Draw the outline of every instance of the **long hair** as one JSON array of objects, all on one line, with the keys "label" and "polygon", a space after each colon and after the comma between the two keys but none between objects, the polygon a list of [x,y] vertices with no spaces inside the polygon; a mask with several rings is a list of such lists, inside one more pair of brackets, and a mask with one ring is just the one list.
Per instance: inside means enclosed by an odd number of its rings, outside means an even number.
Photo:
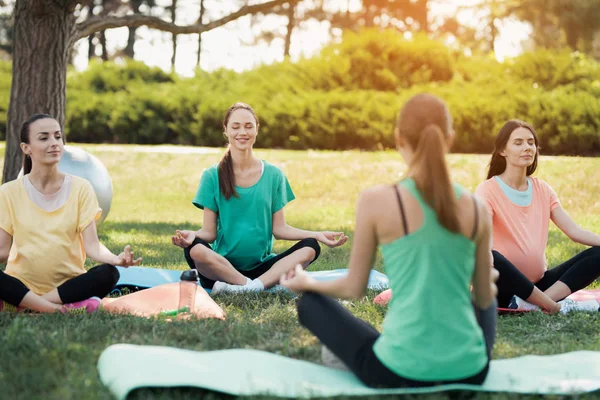
[{"label": "long hair", "polygon": [[506,122],[502,127],[496,137],[494,148],[488,167],[487,179],[488,179],[501,174],[506,170],[506,161],[505,157],[499,154],[506,148],[507,144],[513,131],[520,127],[528,129],[532,134],[534,138],[536,149],[533,162],[527,169],[526,175],[529,176],[533,174],[537,168],[538,160],[538,155],[540,151],[539,143],[537,135],[532,125],[524,121],[516,119],[513,119]]},{"label": "long hair", "polygon": [[[28,144],[30,143],[30,125],[36,121],[44,119],[56,119],[48,114],[39,113],[31,116],[28,119],[22,123],[20,130],[20,142]],[[23,152],[22,166],[24,175],[29,174],[32,169],[32,160],[30,156],[24,153]]]},{"label": "long hair", "polygon": [[[235,188],[235,177],[233,169],[233,165],[230,148],[228,147],[221,159],[218,165],[218,175],[220,191],[227,201],[232,197],[240,197]],[[243,109],[249,111],[253,116],[258,127],[259,123],[257,115],[251,106],[242,102],[237,102],[228,108],[223,121],[223,128],[225,133],[229,120],[233,112],[239,109]]]},{"label": "long hair", "polygon": [[409,167],[409,173],[414,179],[418,189],[422,193],[427,204],[433,208],[441,225],[453,232],[459,232],[459,222],[456,213],[456,200],[445,159],[445,155],[448,149],[448,139],[452,132],[452,123],[450,114],[446,105],[440,98],[425,93],[414,96],[405,104],[400,113],[397,122],[397,126],[399,137],[404,138],[414,153],[414,157]]}]

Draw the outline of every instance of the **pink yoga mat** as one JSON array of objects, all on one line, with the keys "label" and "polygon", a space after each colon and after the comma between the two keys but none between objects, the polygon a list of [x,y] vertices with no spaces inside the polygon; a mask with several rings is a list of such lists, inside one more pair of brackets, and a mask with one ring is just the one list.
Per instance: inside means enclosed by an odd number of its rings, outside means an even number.
[{"label": "pink yoga mat", "polygon": [[[581,290],[570,295],[566,298],[578,301],[597,300],[600,304],[600,289],[591,289],[589,290]],[[392,289],[387,289],[376,296],[373,302],[380,305],[385,305],[391,300],[392,294]],[[527,311],[520,310],[516,310],[504,308],[498,308],[498,311],[504,313],[521,313]]]}]

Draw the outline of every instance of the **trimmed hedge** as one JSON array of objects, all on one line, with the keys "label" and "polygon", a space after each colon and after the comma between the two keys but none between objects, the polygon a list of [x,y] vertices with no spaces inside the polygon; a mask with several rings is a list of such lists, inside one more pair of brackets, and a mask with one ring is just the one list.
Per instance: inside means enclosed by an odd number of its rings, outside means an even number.
[{"label": "trimmed hedge", "polygon": [[[501,64],[489,56],[453,55],[440,43],[420,36],[408,41],[392,31],[367,31],[360,34],[347,34],[342,42],[325,48],[319,56],[293,63],[289,61],[260,67],[241,73],[225,70],[208,73],[199,71],[195,77],[184,79],[134,61],[121,66],[111,63],[95,64],[83,73],[70,72],[68,78],[66,131],[69,141],[154,144],[167,143],[218,146],[224,145],[221,123],[226,109],[235,101],[244,101],[252,105],[258,113],[261,125],[257,145],[261,147],[300,149],[345,149],[356,148],[371,150],[394,147],[392,130],[397,113],[404,102],[418,92],[429,92],[444,98],[451,110],[457,135],[454,152],[490,152],[496,132],[508,118],[519,118],[531,122],[539,134],[544,154],[600,154],[600,63],[581,54],[544,50],[526,54]],[[10,65],[0,62],[0,109],[7,110],[10,84]],[[0,135],[4,134],[7,113],[0,112]]]}]

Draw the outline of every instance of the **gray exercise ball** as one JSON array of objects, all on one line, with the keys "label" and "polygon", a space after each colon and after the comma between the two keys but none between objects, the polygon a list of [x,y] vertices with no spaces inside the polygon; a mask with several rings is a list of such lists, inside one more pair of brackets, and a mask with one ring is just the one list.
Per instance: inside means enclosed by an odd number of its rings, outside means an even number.
[{"label": "gray exercise ball", "polygon": [[95,223],[101,224],[107,216],[111,207],[113,191],[111,178],[106,168],[98,158],[82,149],[68,145],[65,145],[62,158],[58,165],[59,171],[83,178],[90,182],[96,194],[99,204],[102,209],[102,213],[100,217]]},{"label": "gray exercise ball", "polygon": [[[96,222],[97,225],[101,224],[107,216],[111,208],[113,190],[111,178],[106,168],[98,158],[82,149],[65,144],[62,157],[58,165],[59,171],[86,179],[90,182],[95,192],[99,205],[102,209],[102,213],[100,217]],[[23,175],[22,169],[19,176]]]}]

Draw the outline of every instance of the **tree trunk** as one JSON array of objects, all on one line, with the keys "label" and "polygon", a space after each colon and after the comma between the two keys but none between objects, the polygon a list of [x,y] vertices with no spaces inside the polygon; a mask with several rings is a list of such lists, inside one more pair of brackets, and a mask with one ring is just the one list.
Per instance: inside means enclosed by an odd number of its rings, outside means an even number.
[{"label": "tree trunk", "polygon": [[[175,70],[175,65],[177,49],[177,34],[172,34],[172,51],[171,66],[173,73]],[[172,23],[176,24],[176,14],[177,0],[172,0],[171,13],[171,19]]]},{"label": "tree trunk", "polygon": [[[128,37],[127,44],[123,52],[126,57],[133,59],[135,54],[134,48],[136,40],[136,35],[137,27],[128,27]],[[139,13],[140,3],[136,3],[132,2],[133,12],[135,13]]]},{"label": "tree trunk", "polygon": [[[198,69],[202,68],[200,66],[201,57],[202,45],[202,35],[201,32],[198,36],[198,46],[197,57],[196,68]],[[198,21],[201,23],[203,22],[203,18],[205,10],[204,4],[204,0],[200,0],[200,12]]]},{"label": "tree trunk", "polygon": [[93,35],[88,36],[88,62],[92,60],[95,56],[95,46],[94,42],[95,34],[91,34]]},{"label": "tree trunk", "polygon": [[64,128],[66,93],[66,75],[69,53],[75,33],[75,19],[73,13],[66,10],[55,2],[44,0],[20,0],[15,3],[14,14],[14,48],[11,92],[7,120],[6,148],[3,175],[3,182],[14,180],[17,176],[21,167],[22,153],[19,147],[20,142],[19,133],[21,123],[34,113],[47,113],[54,116]]},{"label": "tree trunk", "polygon": [[288,21],[287,30],[285,38],[284,57],[290,57],[291,38],[295,24],[295,11],[296,3],[288,3]]},{"label": "tree trunk", "polygon": [[[93,35],[88,36],[88,62],[92,60],[95,56],[95,46],[94,41],[96,34],[91,34]],[[95,16],[94,11],[94,3],[92,2],[93,3],[89,5],[88,10],[88,19],[92,18]]]},{"label": "tree trunk", "polygon": [[575,51],[579,49],[579,40],[581,36],[580,32],[580,28],[578,24],[574,22],[564,24],[564,28],[566,39],[567,44],[571,50]]},{"label": "tree trunk", "polygon": [[101,31],[99,34],[99,40],[101,47],[102,51],[101,58],[104,61],[108,61],[109,59],[107,47],[106,36],[105,31]]},{"label": "tree trunk", "polygon": [[128,38],[126,47],[124,49],[123,54],[127,57],[133,59],[135,54],[134,49],[134,47],[136,39],[136,34],[137,28],[135,27],[129,27]]},{"label": "tree trunk", "polygon": [[419,0],[415,5],[416,12],[415,19],[419,25],[419,31],[429,35],[430,30],[429,27],[429,21],[428,16],[429,18],[428,5],[428,0]]}]

